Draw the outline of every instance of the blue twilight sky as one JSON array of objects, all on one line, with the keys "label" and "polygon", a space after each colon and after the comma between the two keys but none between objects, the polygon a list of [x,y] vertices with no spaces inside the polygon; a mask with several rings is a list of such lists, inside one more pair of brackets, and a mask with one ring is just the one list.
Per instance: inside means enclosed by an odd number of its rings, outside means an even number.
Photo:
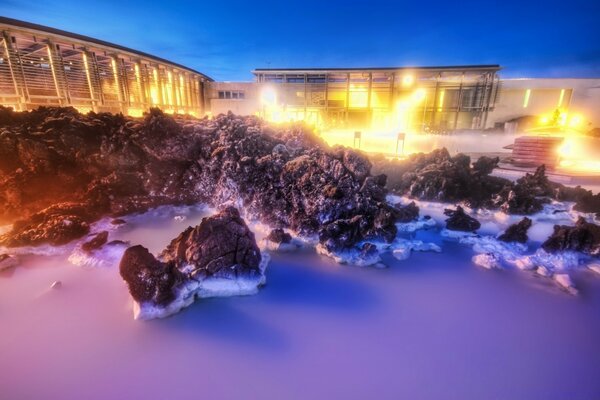
[{"label": "blue twilight sky", "polygon": [[313,1],[293,2],[264,0],[254,1],[196,1],[106,0],[102,1],[68,0],[0,0],[0,15],[45,25],[90,36],[148,52],[199,70],[218,80],[252,80],[251,69],[262,67],[343,67],[471,64],[499,63],[504,67],[503,76],[568,77],[600,77],[600,0],[492,1],[378,1]]}]

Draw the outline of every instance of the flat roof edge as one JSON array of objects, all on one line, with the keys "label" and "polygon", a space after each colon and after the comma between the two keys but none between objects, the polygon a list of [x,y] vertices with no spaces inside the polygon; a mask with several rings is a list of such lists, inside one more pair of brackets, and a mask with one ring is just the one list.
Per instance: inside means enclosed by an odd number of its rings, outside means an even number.
[{"label": "flat roof edge", "polygon": [[481,65],[461,65],[439,66],[410,66],[388,67],[349,67],[320,68],[257,68],[252,71],[252,73],[270,72],[285,72],[289,71],[296,72],[306,72],[313,71],[317,72],[340,71],[345,71],[349,72],[354,71],[385,71],[408,70],[464,70],[468,69],[479,70],[499,70],[503,68],[498,64],[483,64]]},{"label": "flat roof edge", "polygon": [[193,69],[157,56],[120,45],[99,39],[54,28],[42,25],[6,17],[0,15],[0,24],[2,24],[33,30],[44,32],[51,34],[62,36],[81,41],[93,43],[98,45],[112,48],[126,52],[135,54],[152,60],[171,65],[178,68],[200,75],[209,81],[213,81],[215,80],[205,74]]}]

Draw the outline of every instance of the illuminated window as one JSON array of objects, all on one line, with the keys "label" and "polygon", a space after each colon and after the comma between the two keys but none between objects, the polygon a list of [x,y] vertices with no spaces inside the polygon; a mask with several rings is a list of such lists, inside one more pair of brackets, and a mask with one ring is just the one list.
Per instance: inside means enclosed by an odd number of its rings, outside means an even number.
[{"label": "illuminated window", "polygon": [[559,108],[561,107],[563,102],[565,93],[565,89],[561,89],[557,106]]},{"label": "illuminated window", "polygon": [[523,108],[527,108],[528,107],[531,94],[531,90],[529,89],[527,89],[525,93],[523,105]]},{"label": "illuminated window", "polygon": [[245,93],[242,91],[219,91],[218,94],[218,98],[221,99],[245,99]]}]

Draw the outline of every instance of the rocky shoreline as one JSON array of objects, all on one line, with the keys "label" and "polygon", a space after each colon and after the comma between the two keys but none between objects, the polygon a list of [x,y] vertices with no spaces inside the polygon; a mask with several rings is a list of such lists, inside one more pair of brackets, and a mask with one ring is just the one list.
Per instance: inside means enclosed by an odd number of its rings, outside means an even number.
[{"label": "rocky shoreline", "polygon": [[[600,216],[600,196],[581,188],[570,188],[548,181],[543,166],[515,182],[490,175],[499,159],[483,157],[473,163],[467,155],[450,156],[446,149],[412,155],[403,161],[371,157],[353,149],[327,146],[319,137],[302,125],[273,126],[255,117],[241,117],[230,114],[202,120],[168,116],[155,109],[140,119],[108,114],[81,114],[71,108],[43,108],[18,114],[0,106],[0,223],[13,225],[0,236],[0,246],[6,248],[47,245],[60,246],[92,234],[81,247],[83,254],[109,245],[107,232],[91,232],[91,226],[101,218],[112,218],[115,225],[125,222],[121,217],[166,205],[206,204],[219,212],[183,232],[159,255],[154,256],[141,246],[129,246],[121,259],[120,270],[136,304],[136,318],[164,317],[190,304],[197,297],[254,293],[263,283],[268,255],[260,250],[242,215],[252,221],[258,221],[273,230],[264,240],[269,251],[293,251],[301,246],[297,238],[316,237],[316,250],[346,264],[382,266],[380,253],[390,250],[396,259],[406,259],[412,251],[442,251],[438,245],[401,237],[405,233],[437,225],[428,215],[420,215],[419,201],[438,202],[457,206],[443,211],[447,217],[442,235],[472,245],[477,254],[472,262],[492,269],[506,262],[522,269],[544,268],[552,273],[556,257],[574,252],[593,259],[600,253],[600,227],[594,223],[593,215]],[[472,210],[489,210],[510,215],[533,215],[544,211],[551,202],[573,202],[573,210],[583,216],[572,226],[557,226],[534,256],[523,254],[532,220],[525,217],[496,238],[477,235],[481,225]],[[0,265],[15,265],[14,256],[0,254]],[[390,194],[417,201],[390,202]],[[570,286],[563,276],[558,283]]]}]

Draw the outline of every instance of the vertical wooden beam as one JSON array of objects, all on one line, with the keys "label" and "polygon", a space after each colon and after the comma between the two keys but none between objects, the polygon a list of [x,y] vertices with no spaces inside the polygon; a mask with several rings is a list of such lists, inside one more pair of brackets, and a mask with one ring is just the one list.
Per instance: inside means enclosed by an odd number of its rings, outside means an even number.
[{"label": "vertical wooden beam", "polygon": [[88,84],[88,89],[90,93],[90,96],[92,104],[92,109],[94,112],[98,112],[97,106],[97,102],[94,88],[92,83],[92,79],[88,57],[88,52],[85,48],[82,52],[82,58],[86,75],[86,79]]},{"label": "vertical wooden beam", "polygon": [[492,92],[494,83],[493,84],[494,80],[493,74],[494,76],[496,74],[492,72],[486,74],[487,79],[489,79],[491,83],[490,86],[489,93],[487,97],[487,101],[484,112],[485,112],[484,116],[483,129],[485,129],[487,124],[488,114],[490,106]]},{"label": "vertical wooden beam", "polygon": [[437,111],[439,84],[439,80],[441,76],[441,72],[440,74],[439,72],[436,78],[436,82],[433,101],[433,106],[430,119],[430,124],[432,128],[435,124],[435,118]]},{"label": "vertical wooden beam", "polygon": [[465,73],[463,72],[461,76],[461,79],[459,89],[458,101],[457,106],[454,123],[454,128],[452,129],[456,130],[460,111],[461,109],[462,98],[463,84]]},{"label": "vertical wooden beam", "polygon": [[348,121],[349,113],[349,109],[350,89],[350,73],[347,73],[346,76],[347,80],[346,85],[346,104],[345,117],[345,121],[343,122],[347,123]]},{"label": "vertical wooden beam", "polygon": [[[23,111],[24,107],[25,100],[24,91],[20,90],[16,77],[16,73],[15,68],[13,64],[13,60],[11,56],[11,52],[10,35],[6,31],[2,31],[2,36],[8,64],[15,92],[15,94],[19,99],[17,104],[19,111]],[[24,77],[23,80],[24,83]]]},{"label": "vertical wooden beam", "polygon": [[394,107],[395,87],[396,72],[392,72],[390,83],[389,91],[390,91],[389,95],[388,106],[388,110],[389,112],[393,112]]}]

